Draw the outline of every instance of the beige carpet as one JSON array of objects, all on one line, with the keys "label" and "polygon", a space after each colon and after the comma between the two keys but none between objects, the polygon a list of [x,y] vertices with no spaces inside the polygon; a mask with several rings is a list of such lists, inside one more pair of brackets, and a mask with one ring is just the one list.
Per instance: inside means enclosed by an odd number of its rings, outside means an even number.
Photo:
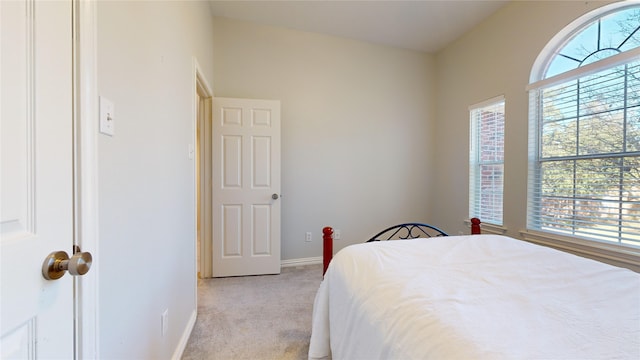
[{"label": "beige carpet", "polygon": [[322,279],[322,265],[283,268],[281,275],[272,275],[198,280],[198,317],[193,331],[183,355],[184,360],[199,359],[306,359],[309,345],[313,300]]}]

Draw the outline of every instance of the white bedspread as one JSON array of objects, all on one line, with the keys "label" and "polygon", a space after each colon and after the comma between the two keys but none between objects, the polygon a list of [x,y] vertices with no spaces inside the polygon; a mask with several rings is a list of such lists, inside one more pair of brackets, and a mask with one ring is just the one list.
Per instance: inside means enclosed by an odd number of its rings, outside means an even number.
[{"label": "white bedspread", "polygon": [[368,243],[350,246],[340,251],[332,261],[315,299],[309,358],[358,359],[640,359],[640,274],[511,238],[493,235],[476,235]]}]

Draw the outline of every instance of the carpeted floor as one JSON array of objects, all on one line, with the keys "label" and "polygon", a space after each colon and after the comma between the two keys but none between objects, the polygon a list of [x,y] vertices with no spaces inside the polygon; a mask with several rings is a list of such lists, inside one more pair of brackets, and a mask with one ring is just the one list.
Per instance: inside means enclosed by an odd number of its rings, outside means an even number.
[{"label": "carpeted floor", "polygon": [[273,275],[208,279],[201,279],[198,283],[198,317],[193,331],[183,355],[183,360],[226,359],[306,359],[308,350],[311,327],[311,320],[314,297],[322,279],[322,265],[283,268],[281,275]]}]

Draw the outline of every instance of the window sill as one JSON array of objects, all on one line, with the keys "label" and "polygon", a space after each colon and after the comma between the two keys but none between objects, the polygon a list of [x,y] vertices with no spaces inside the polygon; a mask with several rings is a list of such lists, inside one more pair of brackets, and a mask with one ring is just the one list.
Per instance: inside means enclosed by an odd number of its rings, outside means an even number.
[{"label": "window sill", "polygon": [[[507,228],[502,226],[493,224],[487,223],[482,222],[480,225],[481,229],[481,233],[486,233],[491,234],[502,235],[506,234],[507,230]],[[465,219],[464,222],[469,229],[471,225],[470,219]]]},{"label": "window sill", "polygon": [[627,268],[640,273],[640,249],[629,247],[586,240],[532,230],[522,230],[520,233],[521,237],[526,241],[541,245],[546,246],[603,262],[616,266]]}]

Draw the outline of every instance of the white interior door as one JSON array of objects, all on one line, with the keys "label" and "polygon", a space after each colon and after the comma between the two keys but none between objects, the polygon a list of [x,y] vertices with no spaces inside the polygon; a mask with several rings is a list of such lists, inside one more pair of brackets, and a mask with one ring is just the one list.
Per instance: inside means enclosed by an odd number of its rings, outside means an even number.
[{"label": "white interior door", "polygon": [[280,102],[271,100],[233,99],[229,98],[214,98],[213,105],[212,149],[213,155],[213,277],[267,274],[280,274],[280,203]]},{"label": "white interior door", "polygon": [[67,275],[56,281],[46,281],[42,275],[42,263],[49,253],[62,250],[71,253],[73,239],[72,80],[72,14],[70,1],[0,1],[1,48],[0,53],[0,124],[1,148],[0,269],[1,274],[0,310],[0,359],[69,358],[74,357],[73,294],[73,278]]}]

